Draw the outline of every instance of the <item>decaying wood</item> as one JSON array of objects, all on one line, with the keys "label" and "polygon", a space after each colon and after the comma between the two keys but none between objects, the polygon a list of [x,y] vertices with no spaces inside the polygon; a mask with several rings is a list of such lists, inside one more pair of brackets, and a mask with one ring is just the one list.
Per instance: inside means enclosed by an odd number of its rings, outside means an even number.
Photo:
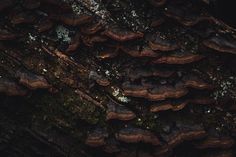
[{"label": "decaying wood", "polygon": [[33,0],[11,1],[1,0],[0,6],[0,156],[25,156],[92,157],[100,156],[145,157],[186,157],[190,155],[194,157],[216,156],[235,157],[236,117],[235,111],[236,89],[236,73],[235,66],[236,42],[235,29],[212,16],[202,0],[178,0],[174,1],[162,0],[67,0]]}]

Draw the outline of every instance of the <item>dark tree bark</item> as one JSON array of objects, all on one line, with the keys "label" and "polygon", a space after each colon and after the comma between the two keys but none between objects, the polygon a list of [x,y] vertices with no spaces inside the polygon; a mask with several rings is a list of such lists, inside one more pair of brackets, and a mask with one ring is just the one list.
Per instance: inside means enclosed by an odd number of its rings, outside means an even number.
[{"label": "dark tree bark", "polygon": [[208,156],[231,157],[235,156],[235,143],[236,123],[235,106],[236,94],[235,90],[236,74],[235,66],[236,42],[235,29],[222,21],[211,15],[207,5],[212,5],[207,1],[178,0],[174,1],[162,0],[148,0],[142,1],[130,0],[77,0],[62,1],[58,0],[0,0],[0,156],[21,156],[90,157],[94,156],[151,157],[167,156],[188,157],[204,157]]}]

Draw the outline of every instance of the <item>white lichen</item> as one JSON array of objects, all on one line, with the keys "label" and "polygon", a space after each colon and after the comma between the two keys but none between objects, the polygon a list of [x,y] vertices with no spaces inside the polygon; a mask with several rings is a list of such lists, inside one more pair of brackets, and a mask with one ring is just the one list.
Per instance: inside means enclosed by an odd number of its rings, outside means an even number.
[{"label": "white lichen", "polygon": [[111,87],[112,91],[112,94],[118,101],[126,103],[130,102],[130,99],[128,97],[124,96],[124,95],[120,89],[116,87]]},{"label": "white lichen", "polygon": [[119,88],[112,87],[114,88],[112,88],[113,90],[112,94],[115,98],[116,97],[118,96],[120,92]]},{"label": "white lichen", "polygon": [[43,72],[47,72],[48,70],[44,68],[43,71]]},{"label": "white lichen", "polygon": [[105,73],[107,76],[110,76],[110,71],[108,70],[106,70]]},{"label": "white lichen", "polygon": [[120,96],[116,98],[121,102],[127,103],[131,100],[124,96]]},{"label": "white lichen", "polygon": [[28,33],[29,37],[29,38],[31,41],[35,41],[36,40],[36,36],[34,36],[30,33]]},{"label": "white lichen", "polygon": [[135,10],[132,10],[131,13],[133,17],[137,17],[138,16]]},{"label": "white lichen", "polygon": [[[231,95],[231,91],[234,87],[234,77],[228,77],[230,78],[225,78],[225,80],[218,80],[217,83],[219,86],[218,88],[213,94],[215,100],[219,100],[218,99],[228,95],[231,96],[230,93]],[[214,78],[213,76],[213,80],[216,80],[215,76]]]},{"label": "white lichen", "polygon": [[104,8],[106,7],[99,5],[102,4],[98,2],[100,1],[94,0],[80,0],[77,2],[81,4],[93,13],[100,17],[103,21],[104,22],[108,20],[109,19],[109,15],[110,15],[108,11]]},{"label": "white lichen", "polygon": [[80,6],[75,3],[74,3],[71,5],[72,7],[73,12],[77,14],[81,14],[82,11]]}]

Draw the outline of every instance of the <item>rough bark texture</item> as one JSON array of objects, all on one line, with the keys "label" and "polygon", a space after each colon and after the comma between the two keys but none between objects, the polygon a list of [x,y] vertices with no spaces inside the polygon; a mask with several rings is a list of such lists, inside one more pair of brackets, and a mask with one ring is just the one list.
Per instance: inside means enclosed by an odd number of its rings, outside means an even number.
[{"label": "rough bark texture", "polygon": [[206,8],[211,1],[169,0],[70,0],[66,1],[56,0],[0,0],[0,156],[9,157],[29,156],[82,157],[104,156],[129,157],[212,157],[235,157],[236,114],[235,116],[236,84],[236,38],[235,29],[212,16]]}]

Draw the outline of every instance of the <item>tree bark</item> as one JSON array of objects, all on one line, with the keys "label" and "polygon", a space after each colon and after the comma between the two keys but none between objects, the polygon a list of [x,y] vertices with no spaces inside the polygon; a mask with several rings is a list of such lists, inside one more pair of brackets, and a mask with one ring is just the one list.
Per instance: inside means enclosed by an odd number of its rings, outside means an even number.
[{"label": "tree bark", "polygon": [[159,0],[132,1],[122,0],[115,1],[103,0],[64,1],[58,0],[33,0],[11,1],[1,0],[0,5],[0,150],[0,156],[46,156],[65,157],[120,156],[124,157],[133,156],[141,157],[168,156],[186,157],[191,156],[216,156],[233,157],[235,153],[235,140],[236,126],[235,103],[236,97],[235,88],[236,76],[235,65],[236,44],[235,29],[214,17],[210,15],[205,2],[179,0],[175,1]]}]

